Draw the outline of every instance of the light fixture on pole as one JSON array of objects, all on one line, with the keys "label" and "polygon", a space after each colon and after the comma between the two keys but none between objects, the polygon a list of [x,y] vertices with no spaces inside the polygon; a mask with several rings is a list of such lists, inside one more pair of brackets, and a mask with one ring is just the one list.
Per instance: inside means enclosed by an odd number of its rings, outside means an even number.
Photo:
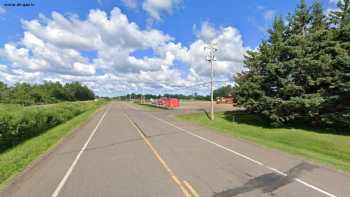
[{"label": "light fixture on pole", "polygon": [[213,89],[214,83],[213,79],[214,77],[214,73],[213,62],[216,61],[216,57],[215,54],[218,50],[216,46],[212,44],[211,45],[205,46],[204,49],[209,51],[209,54],[207,56],[207,61],[210,62],[211,68],[211,120],[214,120],[214,106]]}]

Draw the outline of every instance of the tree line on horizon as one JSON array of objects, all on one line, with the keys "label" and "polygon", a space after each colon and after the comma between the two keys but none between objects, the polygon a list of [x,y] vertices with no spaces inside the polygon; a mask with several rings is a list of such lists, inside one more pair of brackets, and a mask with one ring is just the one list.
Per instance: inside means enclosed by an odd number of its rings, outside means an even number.
[{"label": "tree line on horizon", "polygon": [[[196,93],[192,95],[180,94],[157,94],[159,95],[151,94],[143,94],[145,95],[132,93],[131,94],[123,95],[124,96],[115,97],[115,99],[127,100],[134,99],[141,99],[141,97],[142,97],[147,100],[152,99],[158,99],[163,97],[170,98],[174,98],[188,100],[196,100],[209,101],[210,99],[210,95],[200,95]],[[234,94],[234,86],[230,85],[228,85],[217,88],[213,91],[214,99],[218,98],[216,97],[233,96]]]},{"label": "tree line on horizon", "polygon": [[247,70],[235,76],[236,84],[234,92],[236,101],[250,112],[261,115],[270,121],[272,126],[281,126],[288,123],[300,121],[318,126],[350,128],[350,0],[340,0],[338,4],[337,9],[326,15],[319,0],[315,1],[311,6],[306,5],[305,0],[301,0],[294,13],[288,15],[287,22],[281,17],[276,17],[273,23],[272,28],[268,30],[268,38],[261,43],[257,49],[247,53],[244,62]]},{"label": "tree line on horizon", "polygon": [[80,82],[75,82],[63,84],[59,82],[53,82],[47,81],[42,84],[17,83],[13,86],[9,86],[3,82],[0,81],[0,103],[13,104],[29,105],[40,104],[48,104],[61,102],[66,101],[82,101],[91,100],[95,98],[94,92],[86,86],[79,83]]},{"label": "tree line on horizon", "polygon": [[141,97],[142,97],[147,100],[152,99],[158,99],[163,97],[170,98],[174,98],[188,100],[192,99],[197,100],[209,100],[210,98],[211,97],[207,95],[205,96],[196,94],[196,92],[194,95],[176,94],[157,94],[159,95],[153,94],[143,94],[145,95],[132,93],[131,94],[127,94],[122,96],[116,97],[115,98],[115,99],[128,100],[133,99],[133,100],[137,99],[141,99]]}]

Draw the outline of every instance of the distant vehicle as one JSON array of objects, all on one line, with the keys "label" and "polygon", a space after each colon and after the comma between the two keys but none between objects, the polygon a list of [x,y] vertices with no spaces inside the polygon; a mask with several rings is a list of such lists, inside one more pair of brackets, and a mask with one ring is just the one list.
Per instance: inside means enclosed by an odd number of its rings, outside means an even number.
[{"label": "distant vehicle", "polygon": [[234,104],[233,99],[235,99],[231,96],[225,96],[223,97],[217,97],[216,99],[216,103],[219,104]]}]

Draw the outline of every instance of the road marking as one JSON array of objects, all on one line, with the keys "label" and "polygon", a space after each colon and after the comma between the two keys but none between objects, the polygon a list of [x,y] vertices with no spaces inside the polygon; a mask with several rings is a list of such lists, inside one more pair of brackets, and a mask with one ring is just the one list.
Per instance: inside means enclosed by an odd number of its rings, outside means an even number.
[{"label": "road marking", "polygon": [[222,145],[216,143],[210,140],[196,134],[186,130],[171,123],[165,120],[158,118],[157,116],[151,115],[152,116],[156,119],[163,122],[184,132],[195,137],[207,142],[216,146],[220,148],[235,154],[252,162],[259,165],[264,166],[264,164],[263,163],[253,159],[250,157],[233,150],[226,147]]},{"label": "road marking", "polygon": [[185,181],[183,181],[185,186],[187,187],[194,197],[200,197],[200,196],[197,191],[193,188],[189,182]]},{"label": "road marking", "polygon": [[153,146],[143,133],[135,123],[131,120],[129,116],[125,113],[125,115],[128,120],[133,127],[137,130],[139,134],[148,146],[159,161],[166,170],[170,175],[173,181],[175,182],[186,197],[192,197],[182,184],[175,174],[169,167],[164,160],[163,160],[158,152]]},{"label": "road marking", "polygon": [[325,194],[325,195],[333,197],[337,197],[338,196],[329,193],[321,189],[306,182],[298,178],[294,178],[294,180],[308,187],[320,192],[321,193]]},{"label": "road marking", "polygon": [[[190,135],[200,139],[216,146],[220,148],[235,154],[243,158],[261,166],[265,166],[264,167],[277,173],[284,176],[287,176],[287,174],[269,166],[263,163],[243,154],[228,148],[215,142],[203,137],[196,134],[192,132],[182,128],[175,125],[170,122],[160,118],[152,114],[149,115],[156,119],[182,131]],[[327,196],[332,197],[338,197],[334,194],[332,194],[324,190],[306,182],[298,178],[294,178],[293,180],[303,185],[321,193]]]},{"label": "road marking", "polygon": [[108,112],[109,112],[110,108],[111,107],[108,107],[98,122],[96,126],[89,136],[89,137],[79,152],[68,170],[51,196],[52,197],[57,197],[71,174],[81,156],[86,149],[89,143],[95,134],[105,117]]},{"label": "road marking", "polygon": [[270,169],[270,170],[275,172],[283,176],[289,176],[287,174],[283,172],[269,166],[267,166],[265,165],[266,168]]}]

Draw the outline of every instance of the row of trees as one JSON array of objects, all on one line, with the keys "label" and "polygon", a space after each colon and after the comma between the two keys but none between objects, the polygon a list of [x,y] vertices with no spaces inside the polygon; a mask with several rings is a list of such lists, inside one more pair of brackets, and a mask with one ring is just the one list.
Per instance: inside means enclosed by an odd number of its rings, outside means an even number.
[{"label": "row of trees", "polygon": [[234,94],[234,87],[230,85],[226,85],[228,86],[224,86],[217,89],[213,91],[213,95],[214,99],[218,97],[231,96],[235,95]]},{"label": "row of trees", "polygon": [[64,101],[80,101],[91,100],[95,98],[94,92],[86,86],[82,85],[78,82],[66,83],[64,85],[58,82],[46,82],[42,84],[38,84],[32,85],[25,83],[18,83],[13,86],[9,86],[4,83],[0,81],[0,103],[6,103],[27,105],[38,104],[47,104],[59,102]]},{"label": "row of trees", "polygon": [[257,50],[247,52],[245,63],[248,71],[239,74],[236,78],[235,96],[238,103],[246,107],[249,111],[262,115],[270,120],[274,126],[278,126],[291,121],[299,120],[311,122],[315,125],[329,125],[350,128],[350,0],[339,0],[338,9],[326,16],[319,1],[315,1],[311,7],[307,6],[304,0],[301,1],[294,13],[289,15],[287,25],[282,17],[276,17],[272,28],[268,31],[269,35],[268,39],[262,42]]},{"label": "row of trees", "polygon": [[146,95],[131,93],[133,94],[129,94],[122,96],[114,98],[117,99],[126,100],[135,99],[139,99],[142,97],[143,97],[147,100],[152,98],[153,99],[158,99],[162,97],[173,98],[184,99],[205,100],[209,100],[210,98],[210,96],[205,96],[199,95],[195,93],[194,95],[174,94],[165,94],[161,95],[145,94]]},{"label": "row of trees", "polygon": [[[146,99],[146,100],[153,99],[158,99],[162,97],[173,98],[189,100],[193,99],[194,100],[210,100],[210,95],[204,95],[206,96],[200,95],[199,96],[196,92],[194,95],[176,94],[165,94],[161,95],[145,94],[146,95],[131,93],[133,94],[129,94],[122,96],[114,98],[117,99],[126,100],[135,99],[139,99],[142,97]],[[223,86],[214,90],[213,95],[214,95],[214,99],[218,97],[229,96],[235,95],[234,94],[234,87],[230,85],[226,85],[228,86]]]}]

